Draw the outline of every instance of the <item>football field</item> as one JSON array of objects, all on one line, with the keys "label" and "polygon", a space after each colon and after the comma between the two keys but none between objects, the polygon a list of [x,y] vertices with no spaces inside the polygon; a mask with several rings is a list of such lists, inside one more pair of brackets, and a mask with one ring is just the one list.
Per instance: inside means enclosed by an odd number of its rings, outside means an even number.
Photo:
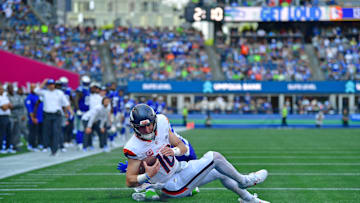
[{"label": "football field", "polygon": [[[199,158],[209,150],[221,152],[242,174],[265,168],[269,171],[269,177],[265,182],[250,189],[250,193],[257,193],[261,199],[273,202],[299,202],[307,203],[312,202],[316,203],[325,202],[360,202],[360,129],[254,129],[250,130],[230,129],[197,129],[180,133],[191,142]],[[125,161],[121,148],[108,153],[104,153],[38,170],[0,180],[0,202],[116,202],[136,202],[130,198],[132,191],[125,186],[125,176],[118,173],[116,168],[119,161]],[[171,202],[237,202],[237,196],[226,189],[217,181],[200,188],[200,193],[196,196],[179,199],[165,200]]]}]

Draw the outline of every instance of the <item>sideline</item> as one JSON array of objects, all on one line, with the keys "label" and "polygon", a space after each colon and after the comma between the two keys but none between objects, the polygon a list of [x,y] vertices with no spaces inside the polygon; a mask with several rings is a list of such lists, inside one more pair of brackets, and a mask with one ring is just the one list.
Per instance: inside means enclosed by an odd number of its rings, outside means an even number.
[{"label": "sideline", "polygon": [[[0,180],[8,177],[47,167],[75,160],[94,155],[104,152],[100,149],[96,148],[93,150],[85,152],[77,150],[75,146],[67,148],[67,152],[60,152],[58,156],[50,156],[50,152],[31,152],[0,158]],[[118,148],[123,147],[124,143],[122,143],[118,137],[115,140],[115,147],[110,149],[113,150]],[[174,127],[175,131],[180,132],[186,131],[187,129],[183,127]],[[94,142],[94,146],[98,146],[96,142]]]}]

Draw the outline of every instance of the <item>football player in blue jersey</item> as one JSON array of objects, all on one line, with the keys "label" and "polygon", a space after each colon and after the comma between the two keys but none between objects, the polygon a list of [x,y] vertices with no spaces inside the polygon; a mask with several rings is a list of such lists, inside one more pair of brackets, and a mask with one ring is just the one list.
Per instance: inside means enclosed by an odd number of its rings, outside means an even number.
[{"label": "football player in blue jersey", "polygon": [[165,114],[166,112],[166,102],[165,102],[163,97],[161,96],[158,97],[157,106],[156,113],[161,114]]},{"label": "football player in blue jersey", "polygon": [[118,93],[118,92],[116,89],[116,83],[114,82],[110,83],[109,82],[106,86],[107,93],[106,96],[107,97],[111,99],[111,106],[110,104],[111,110],[111,121],[112,125],[109,131],[107,132],[109,133],[108,136],[110,147],[113,147],[115,144],[114,140],[117,135],[116,126],[117,124],[115,118],[116,120],[116,115],[117,113],[116,108],[116,104]]},{"label": "football player in blue jersey", "polygon": [[91,81],[89,77],[85,75],[86,76],[82,76],[81,81],[82,84],[76,90],[75,104],[76,114],[76,120],[75,125],[77,130],[76,137],[76,141],[79,148],[80,149],[84,148],[83,147],[84,126],[82,124],[81,119],[82,115],[88,111],[89,109],[89,99],[90,93],[89,86]]}]

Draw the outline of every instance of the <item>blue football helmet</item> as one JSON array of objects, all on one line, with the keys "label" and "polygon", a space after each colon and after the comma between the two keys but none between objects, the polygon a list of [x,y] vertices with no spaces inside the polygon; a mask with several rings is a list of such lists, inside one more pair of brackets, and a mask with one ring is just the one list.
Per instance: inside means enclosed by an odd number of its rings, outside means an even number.
[{"label": "blue football helmet", "polygon": [[[157,117],[155,111],[149,106],[145,104],[139,104],[134,107],[133,108],[130,113],[130,121],[131,125],[135,132],[138,137],[145,140],[150,140],[154,139],[157,126]],[[153,124],[154,127],[152,132],[148,134],[144,134],[139,131],[140,127],[143,127],[149,125]]]}]

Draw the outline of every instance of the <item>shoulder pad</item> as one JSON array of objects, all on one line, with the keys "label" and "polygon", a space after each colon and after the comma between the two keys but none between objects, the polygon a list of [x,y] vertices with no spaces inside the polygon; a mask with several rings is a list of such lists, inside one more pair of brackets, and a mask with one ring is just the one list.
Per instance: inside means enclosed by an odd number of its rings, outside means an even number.
[{"label": "shoulder pad", "polygon": [[130,150],[129,150],[125,148],[123,150],[124,154],[127,158],[136,159],[136,157],[137,157],[135,153]]}]

